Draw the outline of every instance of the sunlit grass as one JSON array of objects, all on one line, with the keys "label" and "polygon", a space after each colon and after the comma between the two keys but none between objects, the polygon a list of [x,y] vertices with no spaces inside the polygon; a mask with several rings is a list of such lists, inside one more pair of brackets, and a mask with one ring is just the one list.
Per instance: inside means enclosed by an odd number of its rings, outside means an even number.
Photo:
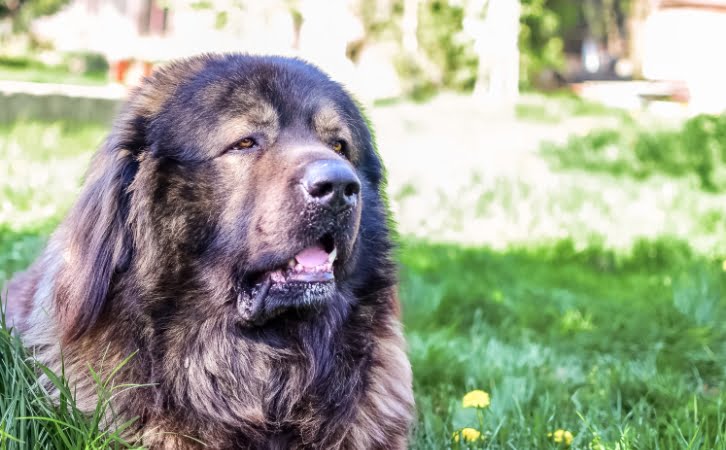
[{"label": "sunlit grass", "polygon": [[443,448],[454,430],[471,425],[459,411],[461,396],[471,389],[485,389],[492,397],[479,430],[487,436],[476,448],[558,448],[547,434],[561,428],[574,433],[573,448],[589,448],[595,442],[608,449],[661,448],[688,448],[689,441],[698,444],[690,448],[726,448],[723,439],[724,368],[726,361],[726,306],[722,295],[726,280],[719,263],[685,255],[680,243],[640,243],[642,249],[628,256],[595,249],[572,254],[566,245],[501,252],[478,248],[407,242],[402,252],[404,309],[420,411],[415,448]]},{"label": "sunlit grass", "polygon": [[3,56],[0,59],[0,80],[11,80],[50,83],[58,83],[88,85],[101,85],[108,82],[107,74],[103,71],[98,70],[88,73],[72,73],[66,63],[58,66],[49,66],[36,61],[24,58],[15,58]]},{"label": "sunlit grass", "polygon": [[726,116],[714,116],[702,115],[689,120],[676,130],[646,130],[630,126],[613,129],[601,129],[581,137],[573,137],[564,145],[550,145],[545,148],[545,154],[556,167],[564,169],[578,169],[611,174],[639,179],[646,179],[654,175],[663,174],[677,178],[689,178],[695,180],[702,189],[716,192],[726,190]]},{"label": "sunlit grass", "polygon": [[515,174],[497,173],[486,174],[486,169],[474,169],[452,181],[450,187],[409,183],[390,195],[401,233],[422,238],[432,237],[439,241],[475,243],[504,250],[512,245],[537,244],[554,240],[571,239],[579,249],[595,244],[626,250],[642,237],[655,236],[668,236],[687,241],[698,251],[711,254],[726,254],[726,217],[723,213],[723,206],[726,202],[726,193],[706,193],[695,180],[654,176],[643,181],[581,171],[557,172],[534,160],[528,167],[524,167]]},{"label": "sunlit grass", "polygon": [[86,126],[60,123],[49,124],[35,123],[0,124],[0,226],[5,225],[18,230],[58,217],[67,209],[74,199],[80,182],[92,153],[99,145],[105,132],[103,127],[90,125]]},{"label": "sunlit grass", "polygon": [[64,123],[17,123],[0,125],[0,285],[12,272],[22,269],[28,262],[29,257],[38,253],[46,237],[75,199],[82,178],[91,155],[102,140],[105,131],[101,126]]},{"label": "sunlit grass", "polygon": [[[131,448],[120,435],[132,424],[132,420],[114,429],[107,429],[103,423],[111,415],[110,398],[121,390],[142,387],[116,385],[113,376],[103,378],[89,367],[89,375],[94,378],[99,399],[96,408],[89,415],[76,408],[74,389],[64,379],[62,373],[57,374],[33,360],[31,355],[23,348],[19,338],[6,326],[4,315],[0,310],[0,449],[6,450],[49,449],[74,449],[101,450],[111,448]],[[55,393],[56,403],[51,402],[49,392],[52,388]],[[122,369],[124,362],[117,369]]]},{"label": "sunlit grass", "polygon": [[568,118],[575,116],[592,116],[615,117],[623,121],[632,122],[633,120],[627,111],[608,107],[602,104],[583,99],[568,90],[562,91],[546,95],[534,92],[522,95],[515,107],[516,116],[519,120],[556,124]]},{"label": "sunlit grass", "polygon": [[[414,370],[418,417],[411,447],[419,449],[466,448],[562,449],[570,432],[572,449],[725,449],[726,317],[724,259],[726,255],[726,194],[704,190],[697,177],[656,171],[647,177],[626,176],[607,170],[555,166],[520,142],[510,141],[517,151],[478,147],[482,135],[463,117],[460,130],[451,124],[449,140],[441,140],[441,130],[426,129],[417,120],[401,125],[409,131],[397,141],[383,139],[382,147],[391,175],[389,194],[402,236],[399,254],[404,321]],[[102,127],[17,123],[0,128],[0,282],[30,262],[75,196],[92,150],[102,141]],[[16,442],[36,435],[40,448],[64,448],[45,420],[18,420],[31,415],[61,419],[84,431],[93,418],[64,415],[48,404],[34,378],[41,369],[28,362],[15,337],[0,329],[0,448],[26,448]],[[488,392],[491,402],[473,420],[461,397],[474,389]],[[453,438],[465,427],[481,433],[477,439]],[[504,145],[512,138],[494,139]]]}]

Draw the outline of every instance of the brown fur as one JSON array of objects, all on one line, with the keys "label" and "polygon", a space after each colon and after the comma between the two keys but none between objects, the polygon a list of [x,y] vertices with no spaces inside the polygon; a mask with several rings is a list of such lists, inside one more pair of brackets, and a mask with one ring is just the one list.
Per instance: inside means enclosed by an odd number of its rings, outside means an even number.
[{"label": "brown fur", "polygon": [[[296,60],[229,55],[199,57],[169,65],[148,78],[129,99],[105,143],[95,156],[78,200],[37,261],[8,285],[8,317],[40,362],[59,372],[62,364],[84,410],[93,410],[98,398],[87,367],[92,366],[106,376],[128,356],[134,354],[113,381],[145,385],[117,395],[108,427],[136,417],[126,437],[152,449],[210,448],[271,449],[306,448],[329,449],[405,449],[413,406],[411,372],[398,319],[395,272],[385,204],[382,198],[383,172],[365,121],[347,93],[313,67]],[[260,291],[253,275],[275,268],[325,233],[336,245],[340,263],[336,267],[334,288],[297,294],[273,288],[265,299],[263,315],[254,322],[245,315],[244,302]],[[352,209],[335,213],[304,200],[297,181],[307,165],[320,159],[350,166],[360,179],[361,191]],[[254,151],[238,151],[232,144],[252,132],[259,145]],[[345,153],[337,154],[327,145],[333,137],[346,141]]]}]

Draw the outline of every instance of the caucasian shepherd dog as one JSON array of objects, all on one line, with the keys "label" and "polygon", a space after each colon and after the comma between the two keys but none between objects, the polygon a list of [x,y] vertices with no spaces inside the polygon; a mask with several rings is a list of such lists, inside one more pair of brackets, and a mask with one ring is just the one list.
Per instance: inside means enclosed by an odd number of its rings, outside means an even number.
[{"label": "caucasian shepherd dog", "polygon": [[196,448],[233,449],[400,449],[406,446],[413,405],[410,369],[399,324],[395,273],[387,207],[382,197],[383,169],[364,117],[344,89],[311,65],[295,59],[238,55],[207,55],[172,63],[150,75],[129,97],[104,144],[95,155],[77,203],[53,235],[41,257],[8,285],[8,317],[29,349],[44,364],[60,372],[62,362],[82,408],[93,409],[97,399],[89,365],[107,375],[129,355],[134,355],[114,378],[117,382],[145,385],[115,396],[109,427],[137,418],[125,437],[152,449]]}]

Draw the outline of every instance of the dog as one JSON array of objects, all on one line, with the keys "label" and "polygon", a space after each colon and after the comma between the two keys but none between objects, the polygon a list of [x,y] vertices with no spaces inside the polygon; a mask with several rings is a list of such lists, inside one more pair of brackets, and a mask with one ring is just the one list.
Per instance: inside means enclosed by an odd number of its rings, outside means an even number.
[{"label": "dog", "polygon": [[132,92],[93,159],[77,201],[31,267],[11,280],[7,289],[7,318],[38,361],[59,373],[61,367],[76,393],[79,409],[93,411],[99,398],[88,366],[115,383],[141,385],[115,394],[109,428],[134,419],[122,434],[129,441],[153,449],[405,449],[414,411],[411,370],[401,329],[391,224],[384,194],[384,171],[364,115],[344,89],[314,66],[294,58],[225,54],[200,56],[173,62],[156,70]]}]

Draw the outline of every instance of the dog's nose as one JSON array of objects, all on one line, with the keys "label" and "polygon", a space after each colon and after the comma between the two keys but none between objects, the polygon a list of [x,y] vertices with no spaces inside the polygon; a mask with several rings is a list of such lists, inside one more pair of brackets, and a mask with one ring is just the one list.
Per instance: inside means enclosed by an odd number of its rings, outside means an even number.
[{"label": "dog's nose", "polygon": [[350,165],[343,161],[331,159],[314,161],[306,166],[301,183],[311,199],[336,211],[353,207],[357,201],[360,190],[360,182]]}]

